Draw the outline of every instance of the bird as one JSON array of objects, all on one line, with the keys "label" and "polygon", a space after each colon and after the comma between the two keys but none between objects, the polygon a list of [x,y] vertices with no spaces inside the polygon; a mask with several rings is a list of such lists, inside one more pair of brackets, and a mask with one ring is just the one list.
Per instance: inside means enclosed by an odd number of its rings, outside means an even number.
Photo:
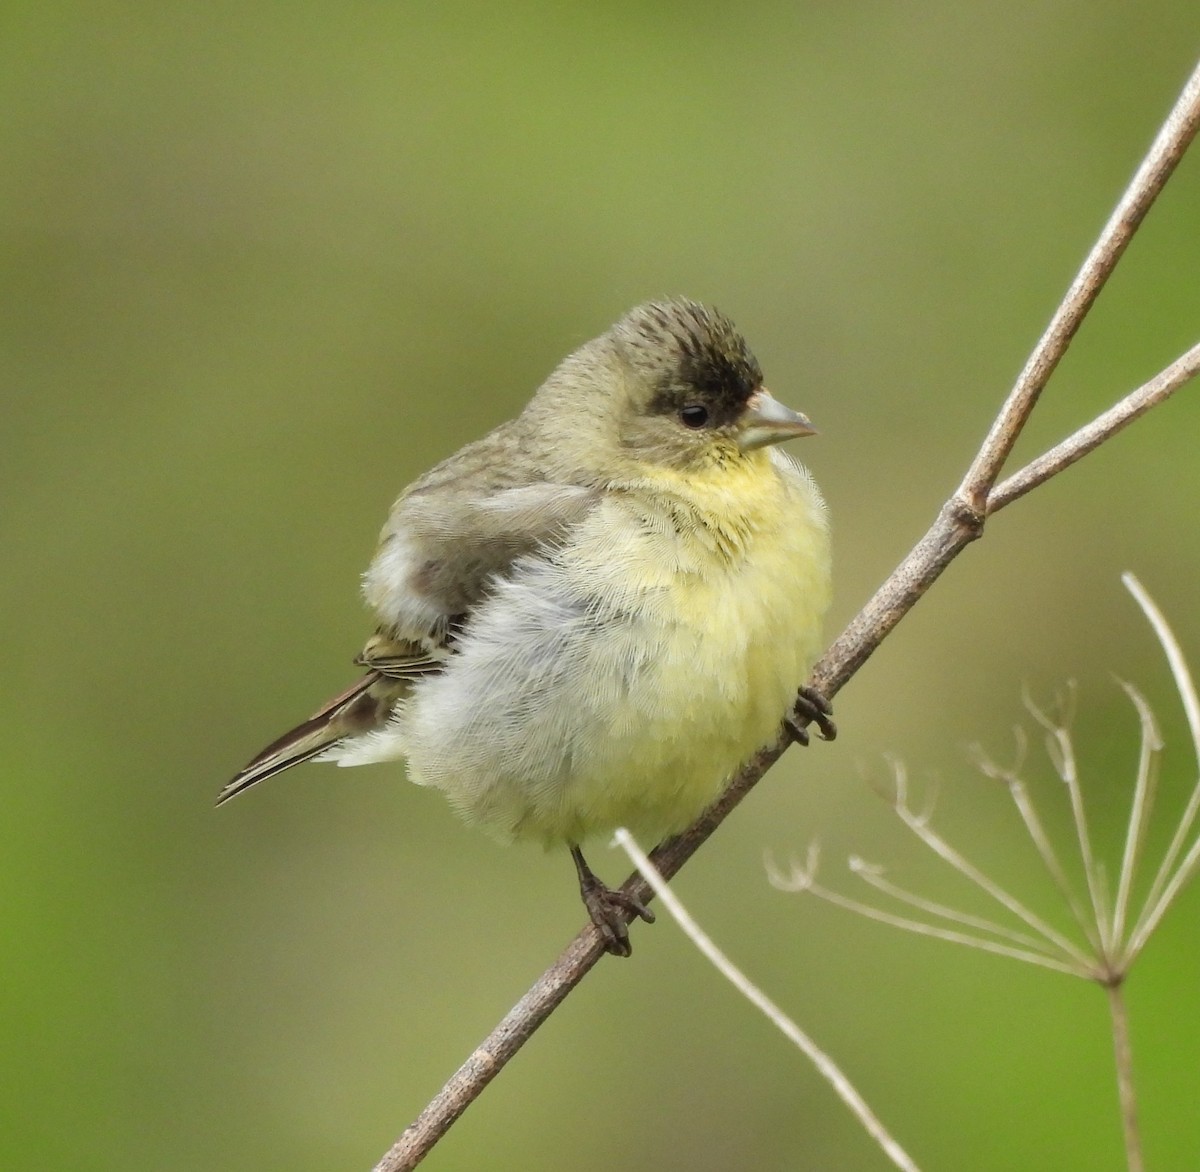
[{"label": "bird", "polygon": [[377,627],[354,662],[366,671],[357,682],[257,754],[221,791],[217,804],[300,762],[323,759],[347,766],[404,759],[410,780],[442,791],[460,815],[503,841],[528,840],[570,850],[585,907],[609,953],[629,956],[628,920],[654,918],[642,902],[601,882],[582,855],[583,842],[621,827],[656,841],[685,829],[719,795],[737,768],[788,724],[807,745],[806,724],[814,722],[825,740],[837,735],[828,701],[803,683],[817,655],[831,588],[830,533],[826,505],[811,475],[776,445],[817,432],[807,417],[774,398],[743,335],[720,310],[677,296],[640,304],[560,362],[518,415],[442,461],[406,488],[392,507],[361,587]]}]

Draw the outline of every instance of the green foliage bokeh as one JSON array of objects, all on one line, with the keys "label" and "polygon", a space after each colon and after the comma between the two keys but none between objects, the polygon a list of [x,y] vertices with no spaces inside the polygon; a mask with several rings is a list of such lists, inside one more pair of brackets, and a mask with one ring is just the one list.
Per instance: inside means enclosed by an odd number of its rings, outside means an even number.
[{"label": "green foliage bokeh", "polygon": [[[6,4],[0,14],[0,234],[6,292],[0,303],[0,587],[3,993],[0,997],[1,1167],[118,1169],[367,1168],[580,925],[569,860],[491,844],[392,768],[306,767],[215,813],[215,793],[250,754],[354,677],[349,661],[368,629],[355,589],[390,500],[417,473],[515,411],[559,358],[640,299],[679,292],[720,304],[745,330],[778,397],[810,413],[823,434],[797,448],[828,493],[836,528],[835,634],[919,535],[959,478],[1003,395],[1195,61],[1200,25],[1193,0],[1081,4],[1031,4],[288,5]],[[1115,849],[1135,758],[1136,720],[1109,673],[1135,679],[1153,699],[1168,732],[1167,809],[1194,774],[1166,671],[1117,574],[1136,569],[1200,662],[1197,407],[1192,389],[993,523],[837,701],[842,738],[787,757],[677,883],[682,896],[723,945],[828,1047],[926,1168],[1117,1168],[1120,1146],[1102,997],[1075,982],[903,936],[766,887],[761,850],[785,856],[821,838],[831,883],[848,851],[912,869],[935,895],[944,889],[861,779],[890,750],[943,779],[946,821],[960,843],[1043,905],[1054,899],[996,792],[973,777],[960,746],[976,738],[1005,755],[1023,679],[1043,696],[1071,675],[1083,682],[1078,736],[1101,838]],[[638,930],[632,963],[604,962],[437,1149],[429,1168],[875,1169],[884,1162],[813,1072],[662,923]],[[1017,453],[1034,455],[1153,373],[1197,338],[1200,160],[1186,159],[1064,364]],[[1197,910],[1191,899],[1168,922],[1129,986],[1149,1164],[1184,1168],[1195,1151]],[[597,849],[597,868],[617,876],[623,862]]]}]

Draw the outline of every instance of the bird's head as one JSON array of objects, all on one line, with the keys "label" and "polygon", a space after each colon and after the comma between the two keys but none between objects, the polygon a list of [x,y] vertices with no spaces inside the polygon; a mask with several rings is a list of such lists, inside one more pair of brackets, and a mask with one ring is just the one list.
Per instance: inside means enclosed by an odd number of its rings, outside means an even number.
[{"label": "bird's head", "polygon": [[621,318],[609,332],[623,384],[614,400],[616,439],[628,457],[680,470],[738,459],[765,446],[816,433],[808,418],[776,401],[763,386],[762,370],[736,326],[720,312],[683,298],[641,304]]},{"label": "bird's head", "polygon": [[575,482],[611,482],[653,467],[689,474],[757,460],[768,445],[816,433],[808,418],[776,401],[763,385],[761,369],[736,327],[721,312],[682,298],[645,303],[628,312],[607,331],[564,359],[535,395],[522,416],[525,442],[538,448],[546,478]]}]

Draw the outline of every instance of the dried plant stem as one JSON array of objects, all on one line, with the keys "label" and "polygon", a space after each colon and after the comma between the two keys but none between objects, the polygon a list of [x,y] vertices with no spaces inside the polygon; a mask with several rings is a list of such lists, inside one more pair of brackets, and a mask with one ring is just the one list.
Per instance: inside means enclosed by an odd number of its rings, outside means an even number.
[{"label": "dried plant stem", "polygon": [[1136,1098],[1132,1067],[1132,1054],[1129,1036],[1127,1010],[1121,984],[1114,982],[1107,986],[1107,991],[1113,1037],[1115,1063],[1123,1133],[1129,1172],[1145,1172],[1137,1116]]},{"label": "dried plant stem", "polygon": [[1152,904],[1149,899],[1125,950],[1126,964],[1130,963],[1140,952],[1161,921],[1166,912],[1195,874],[1200,865],[1200,838],[1194,841],[1178,866],[1161,888],[1156,899]]},{"label": "dried plant stem", "polygon": [[1025,784],[1013,774],[1004,777],[1008,784],[1011,795],[1026,828],[1047,870],[1066,903],[1093,951],[1100,951],[1100,941],[1096,926],[1086,915],[1073,887],[1068,879]]},{"label": "dried plant stem", "polygon": [[1138,770],[1122,859],[1117,894],[1114,904],[1112,933],[1114,941],[1121,941],[1124,937],[1134,878],[1144,843],[1154,796],[1158,755],[1164,745],[1151,709],[1142,695],[1128,683],[1122,683],[1123,687],[1138,712],[1141,729]]},{"label": "dried plant stem", "polygon": [[[1200,773],[1190,797],[1152,882],[1142,912],[1126,946],[1126,955],[1131,961],[1141,950],[1183,885],[1193,874],[1200,858],[1200,840],[1193,843],[1180,866],[1175,867],[1200,810]],[[1150,622],[1166,657],[1186,714],[1198,765],[1200,770],[1200,701],[1180,643],[1160,610],[1145,588],[1132,573],[1123,573],[1121,579]]]},{"label": "dried plant stem", "polygon": [[952,920],[960,925],[993,935],[1022,947],[1036,950],[1045,947],[1044,941],[984,918],[965,913],[920,896],[884,878],[879,867],[867,864],[857,857],[852,857],[850,861],[851,872],[883,894],[939,919]]},{"label": "dried plant stem", "polygon": [[1114,954],[1114,919],[1102,866],[1097,861],[1093,847],[1073,744],[1069,732],[1069,708],[1073,706],[1075,691],[1072,681],[1067,696],[1059,700],[1060,713],[1057,719],[1037,705],[1026,690],[1024,694],[1024,706],[1045,732],[1045,747],[1052,764],[1067,789],[1077,842],[1092,910],[1094,930],[1088,932],[1089,941],[1098,939],[1098,952],[1108,961]]},{"label": "dried plant stem", "polygon": [[929,825],[928,819],[914,813],[907,805],[907,780],[905,772],[899,762],[893,761],[898,795],[893,807],[904,825],[915,834],[927,848],[1034,931],[1056,951],[1073,959],[1077,964],[1086,969],[1090,959],[1077,945],[1035,913],[999,884],[977,868]]},{"label": "dried plant stem", "polygon": [[1048,731],[1047,739],[1058,746],[1057,760],[1061,777],[1067,788],[1086,883],[1093,910],[1093,915],[1104,955],[1110,955],[1112,948],[1112,922],[1101,868],[1097,862],[1094,851],[1072,742],[1062,727]]},{"label": "dried plant stem", "polygon": [[1161,611],[1134,574],[1127,572],[1122,575],[1122,582],[1135,598],[1154,630],[1170,666],[1184,709],[1193,741],[1193,748],[1197,758],[1197,765],[1200,770],[1200,701],[1195,684],[1179,643]]},{"label": "dried plant stem", "polygon": [[[829,698],[839,691],[963,549],[982,534],[993,484],[1049,377],[1140,223],[1200,128],[1200,66],[1193,74],[1022,372],[960,486],[943,507],[933,525],[814,667],[810,683]],[[511,1011],[377,1165],[376,1172],[398,1172],[415,1167],[490,1080],[605,953],[590,923]],[[738,772],[727,791],[687,831],[657,848],[651,856],[660,872],[669,878],[676,873],[790,745],[790,739],[786,735],[762,750]],[[1085,438],[1079,432],[1057,448],[1056,465],[1039,478],[1018,482],[995,507],[1011,502],[1115,433],[1129,419],[1110,414],[1097,420]],[[645,881],[637,874],[626,881],[624,889],[644,900],[651,895]],[[1187,379],[1196,369],[1187,364],[1170,378]]]},{"label": "dried plant stem", "polygon": [[809,1059],[895,1166],[908,1172],[919,1172],[917,1166],[887,1130],[847,1077],[829,1056],[757,986],[736,967],[695,921],[627,830],[618,829],[616,839],[652,890],[681,929],[717,970]]},{"label": "dried plant stem", "polygon": [[[784,876],[768,862],[768,878],[772,885],[783,891],[803,892],[864,917],[916,934],[1025,962],[1057,972],[1089,979],[1095,975],[1090,965],[1029,948],[1023,948],[979,935],[946,928],[894,914],[850,898],[817,883],[811,871],[794,866],[791,876]],[[974,918],[951,913],[948,918],[966,926],[975,926],[968,921]],[[990,925],[983,930],[998,931]]]},{"label": "dried plant stem", "polygon": [[[1200,864],[1200,839],[1194,842],[1178,866],[1179,857],[1200,813],[1200,772],[1198,778],[1146,897],[1141,915],[1131,933],[1125,949],[1127,962],[1136,957],[1176,896]],[[1166,656],[1185,710],[1200,771],[1200,699],[1181,648],[1164,616],[1134,574],[1126,573],[1121,578],[1150,622]]]},{"label": "dried plant stem", "polygon": [[[1069,730],[1072,690],[1059,699],[1055,716],[1038,707],[1026,693],[1025,706],[1045,731],[1046,752],[1069,792],[1076,840],[1091,899],[1094,922],[1088,927],[1082,903],[1077,898],[1018,772],[1027,747],[1023,732],[1017,735],[1017,762],[1010,770],[996,764],[976,745],[972,753],[983,775],[1006,782],[1024,823],[1046,867],[1087,933],[1092,955],[1083,959],[1066,940],[1044,934],[1040,941],[914,894],[883,879],[881,870],[852,857],[849,869],[878,891],[967,932],[904,918],[825,889],[816,882],[818,850],[812,845],[804,868],[793,862],[790,876],[780,875],[768,857],[767,874],[772,884],[784,890],[807,893],[857,914],[911,931],[1086,978],[1104,988],[1109,1006],[1120,1111],[1128,1167],[1134,1172],[1143,1170],[1127,1012],[1123,990],[1134,960],[1163,916],[1200,867],[1200,837],[1193,835],[1199,779],[1131,932],[1131,904],[1154,800],[1157,766],[1163,742],[1156,719],[1144,697],[1132,685],[1121,683],[1140,720],[1139,755],[1115,897],[1110,904],[1103,866],[1092,849],[1076,758]],[[1038,931],[1040,921],[1025,914],[1021,905],[974,869],[928,825],[932,813],[914,814],[904,767],[894,760],[895,792],[891,805],[902,822],[917,833],[923,845]],[[1179,645],[1154,602],[1131,573],[1122,578],[1153,625],[1170,663],[1189,721],[1200,714],[1195,688]],[[990,938],[1002,932],[1003,942]]]}]

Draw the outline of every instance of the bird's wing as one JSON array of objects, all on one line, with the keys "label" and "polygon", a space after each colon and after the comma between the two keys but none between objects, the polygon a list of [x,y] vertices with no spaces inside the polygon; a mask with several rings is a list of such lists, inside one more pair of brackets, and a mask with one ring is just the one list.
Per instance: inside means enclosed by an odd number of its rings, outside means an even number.
[{"label": "bird's wing", "polygon": [[217,800],[219,805],[256,783],[295,765],[318,756],[349,735],[371,730],[384,722],[396,702],[406,690],[406,685],[386,677],[378,671],[370,671],[359,681],[326,703],[310,718],[281,736],[256,755],[222,790]]},{"label": "bird's wing", "polygon": [[384,632],[380,631],[370,638],[359,655],[355,658],[354,663],[392,679],[413,681],[423,676],[442,669],[449,649],[449,632],[444,646],[431,647],[428,640],[424,642],[391,638]]},{"label": "bird's wing", "polygon": [[483,492],[476,476],[473,491],[419,481],[394,507],[375,558],[364,579],[364,593],[380,619],[380,627],[355,662],[369,669],[364,678],[263,750],[221,792],[219,803],[292,765],[320,756],[347,738],[383,728],[416,679],[440,670],[453,652],[454,639],[493,578],[506,572],[517,558],[559,541],[598,501],[596,491],[569,485],[505,483],[506,470],[500,464]]},{"label": "bird's wing", "polygon": [[381,538],[379,549],[364,579],[364,594],[379,618],[381,634],[400,644],[412,643],[414,657],[435,655],[452,641],[455,630],[466,622],[491,580],[506,573],[518,558],[560,542],[590,511],[600,498],[595,488],[540,482],[483,492],[457,491],[446,485],[423,492],[420,485],[398,501]]}]

